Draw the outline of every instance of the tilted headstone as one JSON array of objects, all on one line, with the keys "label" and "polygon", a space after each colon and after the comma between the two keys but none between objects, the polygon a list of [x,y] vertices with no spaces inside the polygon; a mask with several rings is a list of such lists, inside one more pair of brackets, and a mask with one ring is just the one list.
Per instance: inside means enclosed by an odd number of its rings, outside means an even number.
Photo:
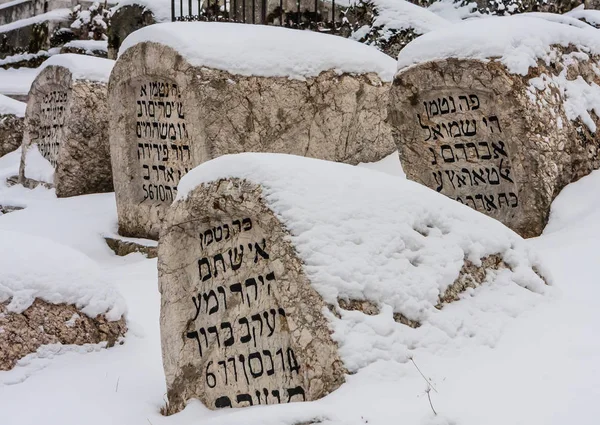
[{"label": "tilted headstone", "polygon": [[[457,28],[423,36],[406,47],[399,56],[399,67],[390,96],[390,118],[403,167],[408,177],[498,220],[525,237],[539,236],[547,222],[551,204],[562,188],[600,166],[599,142],[595,132],[598,118],[590,112],[600,107],[600,97],[583,96],[583,92],[596,93],[600,78],[594,70],[599,51],[566,50],[556,44],[599,45],[600,33],[591,28],[578,28],[540,19],[513,17],[466,23]],[[546,49],[533,52],[524,41],[538,36],[541,44],[547,43]]]},{"label": "tilted headstone", "polygon": [[30,90],[25,119],[25,128],[22,157],[19,174],[19,181],[30,186],[39,182],[55,187],[58,198],[101,192],[109,192],[113,190],[108,134],[107,83],[114,61],[83,55],[65,54],[53,56],[44,63],[44,68],[35,79]]},{"label": "tilted headstone", "polygon": [[171,23],[156,25],[139,30],[125,40],[109,85],[111,149],[119,219],[119,233],[125,236],[157,238],[162,216],[175,197],[180,178],[194,166],[221,155],[249,151],[280,152],[350,163],[378,161],[395,150],[389,129],[385,122],[387,97],[394,64],[388,56],[357,42],[316,33],[273,27],[220,23]]},{"label": "tilted headstone", "polygon": [[502,285],[496,288],[498,313],[505,309],[501,291],[543,291],[544,283],[538,274],[540,266],[531,258],[521,238],[500,224],[413,182],[358,167],[289,155],[251,153],[224,156],[198,166],[181,180],[179,197],[169,209],[160,237],[158,266],[161,297],[160,327],[169,411],[178,412],[190,398],[198,398],[210,409],[319,399],[339,387],[347,371],[352,373],[379,359],[408,361],[406,347],[433,333],[477,339],[487,325],[475,306],[468,319],[452,317],[461,308],[444,310],[443,305],[458,300],[466,289],[495,284],[495,276],[503,275]]},{"label": "tilted headstone", "polygon": [[0,157],[17,149],[21,145],[23,134],[25,109],[26,105],[22,102],[15,100],[0,94]]}]

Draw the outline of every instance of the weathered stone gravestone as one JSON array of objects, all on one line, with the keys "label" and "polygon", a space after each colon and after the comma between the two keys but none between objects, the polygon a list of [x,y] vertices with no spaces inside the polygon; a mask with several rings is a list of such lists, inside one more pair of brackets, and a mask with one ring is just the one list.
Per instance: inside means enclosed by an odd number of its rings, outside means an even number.
[{"label": "weathered stone gravestone", "polygon": [[111,347],[124,335],[127,329],[125,318],[125,302],[102,273],[98,266],[86,256],[65,246],[46,239],[24,234],[1,230],[0,237],[5,242],[0,247],[0,328],[0,371],[12,369],[20,359],[35,352],[43,345],[56,344],[74,344],[79,345],[105,343]]},{"label": "weathered stone gravestone", "polygon": [[[407,361],[405,347],[418,340],[420,324],[444,327],[443,335],[467,333],[470,339],[478,334],[466,320],[449,319],[443,305],[459,300],[466,289],[495,283],[496,272],[509,282],[540,292],[545,284],[534,270],[539,267],[525,249],[522,239],[499,223],[405,179],[347,165],[289,155],[241,154],[224,156],[198,166],[180,181],[179,197],[169,209],[160,237],[158,266],[161,297],[161,338],[170,414],[181,410],[189,398],[199,398],[209,409],[315,400],[340,387],[346,372],[353,372],[379,359]],[[470,313],[477,326],[485,326],[474,311]],[[523,280],[513,279],[512,273],[522,273]],[[369,322],[370,315],[377,315],[377,321]]]},{"label": "weathered stone gravestone", "polygon": [[379,160],[395,150],[389,129],[385,123],[388,82],[393,72],[392,60],[383,54],[359,43],[337,37],[275,27],[252,27],[238,24],[214,23],[175,23],[155,25],[135,32],[125,40],[109,85],[111,149],[119,218],[119,233],[125,236],[157,238],[162,216],[175,197],[180,178],[194,166],[221,155],[248,151],[281,152],[355,164]]},{"label": "weathered stone gravestone", "polygon": [[16,100],[10,98],[0,94],[0,157],[17,149],[21,145],[24,125],[25,104]]},{"label": "weathered stone gravestone", "polygon": [[[399,69],[390,96],[390,119],[403,166],[408,177],[475,209],[499,220],[523,236],[530,237],[540,235],[548,219],[551,203],[563,187],[600,166],[599,143],[595,134],[597,117],[589,113],[597,106],[577,94],[581,90],[592,90],[600,80],[594,69],[594,61],[588,55],[549,45],[547,49],[553,59],[547,64],[535,57],[524,59],[530,53],[521,51],[519,45],[504,52],[494,51],[491,40],[513,22],[515,39],[519,39],[519,31],[527,31],[526,26],[559,33],[567,27],[566,35],[594,38],[596,32],[531,18],[515,17],[492,19],[484,33],[489,35],[475,41],[480,48],[473,51],[457,49],[458,42],[465,43],[465,31],[479,32],[478,24],[466,23],[458,33],[445,30],[433,37],[419,38],[399,55]],[[468,57],[470,52],[476,57],[495,57],[501,59],[485,61]],[[466,57],[452,58],[457,53]],[[563,42],[557,35],[555,43]],[[538,66],[528,68],[532,62]]]},{"label": "weathered stone gravestone", "polygon": [[108,138],[107,83],[114,61],[88,56],[72,54],[54,55],[44,63],[44,68],[32,83],[26,113],[22,157],[19,174],[20,183],[30,186],[40,183],[55,187],[57,196],[64,197],[101,192],[110,192],[113,188]]}]

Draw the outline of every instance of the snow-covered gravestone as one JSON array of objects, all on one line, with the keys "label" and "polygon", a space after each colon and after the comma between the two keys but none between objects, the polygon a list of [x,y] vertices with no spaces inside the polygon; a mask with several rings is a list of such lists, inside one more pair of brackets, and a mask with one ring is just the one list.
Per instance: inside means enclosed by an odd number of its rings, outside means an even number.
[{"label": "snow-covered gravestone", "polygon": [[83,254],[65,246],[46,239],[25,234],[2,230],[0,234],[0,321],[0,371],[11,369],[19,359],[37,351],[42,345],[57,344],[74,344],[79,345],[105,343],[110,346],[126,333],[125,302],[96,264]]},{"label": "snow-covered gravestone", "polygon": [[26,105],[22,102],[13,99],[3,95],[0,95],[0,157],[17,149],[21,145],[24,125],[23,123],[24,119]]},{"label": "snow-covered gravestone", "polygon": [[501,221],[524,237],[539,236],[547,222],[552,201],[563,187],[600,167],[599,142],[595,132],[598,118],[591,110],[600,111],[600,79],[597,66],[600,42],[600,32],[583,24],[577,27],[535,18],[516,16],[465,22],[458,27],[427,34],[409,44],[399,55],[398,71],[390,96],[390,119],[403,166],[408,177]]},{"label": "snow-covered gravestone", "polygon": [[[545,285],[538,266],[521,238],[498,222],[408,180],[349,165],[289,155],[246,153],[223,156],[198,166],[180,181],[178,197],[170,208],[161,231],[158,266],[161,297],[160,327],[169,406],[172,413],[181,410],[189,398],[198,398],[210,409],[319,399],[339,387],[347,372],[353,373],[377,360],[407,361],[410,350],[467,341],[491,341],[492,328],[532,304]],[[468,312],[461,308],[444,309],[445,304],[458,300]],[[483,304],[461,299],[482,293]],[[493,296],[493,320],[485,314]]]},{"label": "snow-covered gravestone", "polygon": [[19,175],[20,181],[28,186],[41,182],[55,187],[57,196],[64,197],[93,193],[112,191],[112,177],[108,136],[107,83],[114,61],[89,56],[73,54],[54,55],[43,64],[43,69],[33,82],[26,111],[22,158]]},{"label": "snow-covered gravestone", "polygon": [[220,155],[250,151],[287,153],[351,163],[376,161],[396,150],[386,122],[389,86],[395,67],[394,61],[382,53],[354,41],[307,31],[298,31],[277,27],[219,23],[166,23],[144,28],[130,35],[124,42],[109,85],[109,101],[111,112],[110,138],[119,220],[119,233],[125,236],[157,238],[162,217],[176,195],[180,178],[194,166]]}]

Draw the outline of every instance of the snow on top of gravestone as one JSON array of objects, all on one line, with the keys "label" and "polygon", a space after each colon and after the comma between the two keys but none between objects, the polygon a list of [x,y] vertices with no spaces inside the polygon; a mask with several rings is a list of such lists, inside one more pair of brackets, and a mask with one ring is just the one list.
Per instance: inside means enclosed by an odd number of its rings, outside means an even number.
[{"label": "snow on top of gravestone", "polygon": [[26,103],[18,101],[9,97],[0,94],[0,115],[5,115],[10,114],[15,115],[22,118],[25,114],[26,107]]},{"label": "snow on top of gravestone", "polygon": [[426,34],[408,44],[401,52],[398,59],[398,71],[420,63],[450,58],[488,60],[498,60],[507,67],[508,71],[515,74],[526,75],[530,67],[536,67],[538,60],[549,61],[552,56],[552,46],[559,45],[566,47],[570,45],[592,53],[600,54],[600,33],[590,26],[578,27],[566,23],[555,22],[530,15],[522,16],[517,15],[508,17],[497,17],[471,20],[449,26]]},{"label": "snow on top of gravestone", "polygon": [[450,24],[450,22],[442,17],[424,8],[403,0],[374,0],[373,4],[377,12],[375,19],[372,24],[373,27],[383,27],[383,31],[390,30],[396,30],[413,29],[417,34],[422,34],[442,28]]},{"label": "snow on top of gravestone", "polygon": [[91,317],[106,313],[107,320],[118,320],[126,311],[125,303],[120,294],[114,289],[97,264],[83,254],[70,248],[47,239],[22,233],[0,230],[0,300],[0,304],[9,300],[8,311],[20,313],[26,310],[37,297],[52,304],[73,304],[85,314]]},{"label": "snow on top of gravestone", "polygon": [[[156,22],[167,22],[171,21],[171,4],[169,1],[159,0],[125,0],[117,2],[119,4],[110,9],[113,14],[118,10],[126,6],[131,6],[138,5],[151,12]],[[179,2],[175,6],[177,12],[179,9]]]},{"label": "snow on top of gravestone", "polygon": [[138,43],[153,42],[168,46],[176,50],[193,66],[202,66],[227,71],[233,74],[249,76],[303,78],[316,76],[327,70],[334,70],[339,73],[361,74],[366,73],[376,73],[385,81],[391,81],[394,71],[394,61],[386,55],[366,45],[340,37],[309,31],[302,31],[272,26],[209,22],[176,22],[147,26],[129,35],[124,41],[119,51],[119,55]]},{"label": "snow on top of gravestone", "polygon": [[589,24],[597,27],[600,26],[600,10],[584,9],[582,4],[582,6],[574,9],[566,13],[564,16],[569,16],[569,17],[589,23]]},{"label": "snow on top of gravestone", "polygon": [[52,56],[44,62],[39,69],[40,71],[49,66],[58,66],[66,68],[71,72],[73,79],[78,80],[87,80],[103,82],[108,82],[115,61],[113,60],[85,55],[66,53]]},{"label": "snow on top of gravestone", "polygon": [[[304,270],[315,289],[327,303],[336,304],[338,299],[370,300],[381,307],[380,315],[370,316],[354,311],[343,312],[340,320],[325,310],[345,363],[351,371],[379,359],[407,360],[407,351],[417,347],[438,349],[444,345],[472,341],[490,344],[500,335],[499,325],[535,304],[546,286],[535,270],[543,269],[522,238],[500,223],[417,183],[379,172],[343,164],[289,155],[245,153],[220,157],[196,167],[180,181],[177,202],[183,200],[199,184],[226,178],[241,178],[261,185],[265,202],[291,234],[291,241],[304,265]],[[457,278],[466,258],[479,266],[480,258],[499,253],[511,268],[486,274],[489,281],[476,290],[463,295],[462,301],[436,309],[440,296]],[[398,325],[393,319],[392,310],[421,323],[418,330]]]}]

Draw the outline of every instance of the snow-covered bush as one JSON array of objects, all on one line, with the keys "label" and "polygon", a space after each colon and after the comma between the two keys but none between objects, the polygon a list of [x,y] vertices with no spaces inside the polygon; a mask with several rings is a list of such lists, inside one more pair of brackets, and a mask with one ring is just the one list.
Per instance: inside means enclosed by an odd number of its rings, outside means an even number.
[{"label": "snow-covered bush", "polygon": [[95,1],[89,8],[88,10],[84,10],[80,4],[76,5],[72,10],[72,16],[73,22],[70,26],[76,36],[76,39],[107,40],[107,34],[108,26],[111,15],[111,11],[107,8]]},{"label": "snow-covered bush", "polygon": [[395,58],[403,47],[418,36],[438,28],[448,25],[448,21],[443,18],[424,8],[403,0],[358,0],[345,11],[341,33],[343,35],[372,46]]}]

